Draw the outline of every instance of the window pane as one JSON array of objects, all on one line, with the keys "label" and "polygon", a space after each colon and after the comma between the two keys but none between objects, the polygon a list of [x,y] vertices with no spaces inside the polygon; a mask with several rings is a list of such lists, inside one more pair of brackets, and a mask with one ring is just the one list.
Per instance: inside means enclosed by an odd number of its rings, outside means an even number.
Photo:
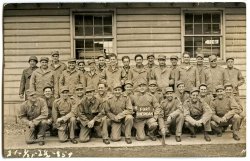
[{"label": "window pane", "polygon": [[202,37],[194,37],[194,46],[202,46]]},{"label": "window pane", "polygon": [[212,24],[212,33],[215,34],[220,34],[220,25],[218,24]]},{"label": "window pane", "polygon": [[186,13],[185,16],[185,23],[193,23],[193,14],[189,13]]},{"label": "window pane", "polygon": [[84,34],[83,27],[75,27],[75,35],[78,36],[83,36]]},{"label": "window pane", "polygon": [[211,54],[216,55],[219,57],[220,57],[220,47],[219,46],[217,47],[212,47],[212,49]]},{"label": "window pane", "polygon": [[104,26],[104,35],[112,35],[112,26]]},{"label": "window pane", "polygon": [[112,25],[112,16],[107,16],[103,17],[104,19],[104,25]]},{"label": "window pane", "polygon": [[193,47],[185,47],[185,51],[187,51],[191,53],[190,57],[193,57]]},{"label": "window pane", "polygon": [[203,34],[211,34],[211,24],[203,24]]},{"label": "window pane", "polygon": [[220,37],[212,37],[211,44],[213,46],[220,46]]},{"label": "window pane", "polygon": [[82,48],[83,50],[84,46],[84,40],[76,40],[76,48]]},{"label": "window pane", "polygon": [[185,37],[185,46],[193,46],[193,37]]},{"label": "window pane", "polygon": [[220,23],[220,14],[213,14],[212,17],[212,22],[215,23]]},{"label": "window pane", "polygon": [[102,16],[95,16],[94,19],[94,25],[102,25]]},{"label": "window pane", "polygon": [[103,50],[103,39],[95,39],[94,41],[94,45],[95,51],[98,51]]},{"label": "window pane", "polygon": [[106,54],[113,53],[113,44],[112,39],[107,39],[105,40],[104,41],[103,45],[104,49],[104,53]]},{"label": "window pane", "polygon": [[211,23],[211,14],[203,14],[203,23]]},{"label": "window pane", "polygon": [[102,28],[103,27],[94,27],[94,35],[103,35]]},{"label": "window pane", "polygon": [[76,49],[76,57],[77,59],[81,59],[84,58],[84,50],[80,49]]},{"label": "window pane", "polygon": [[85,36],[92,36],[93,34],[93,27],[85,27]]},{"label": "window pane", "polygon": [[93,51],[94,50],[93,47],[94,49],[93,40],[92,39],[88,40],[87,38],[85,41],[85,49],[91,49]]},{"label": "window pane", "polygon": [[194,34],[202,34],[202,24],[194,24]]},{"label": "window pane", "polygon": [[75,15],[75,25],[83,25],[83,16],[79,15]]},{"label": "window pane", "polygon": [[191,24],[186,24],[185,27],[185,34],[193,34],[193,25]]},{"label": "window pane", "polygon": [[84,25],[93,25],[93,16],[84,16]]},{"label": "window pane", "polygon": [[203,37],[203,46],[206,47],[211,47],[211,37]]},{"label": "window pane", "polygon": [[202,23],[202,15],[200,14],[195,14],[194,17],[194,23]]}]

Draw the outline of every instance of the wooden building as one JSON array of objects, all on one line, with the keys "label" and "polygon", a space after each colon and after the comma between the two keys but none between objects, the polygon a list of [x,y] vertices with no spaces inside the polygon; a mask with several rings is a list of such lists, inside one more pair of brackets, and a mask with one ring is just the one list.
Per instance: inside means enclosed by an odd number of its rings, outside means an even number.
[{"label": "wooden building", "polygon": [[[50,57],[51,50],[58,50],[61,54],[60,58],[64,61],[71,57],[80,58],[86,58],[100,54],[117,53],[119,60],[123,55],[128,55],[133,59],[135,54],[141,53],[145,55],[153,52],[156,56],[163,53],[168,58],[172,55],[180,55],[186,50],[191,52],[193,58],[198,52],[202,52],[207,57],[212,54],[217,54],[221,65],[225,66],[225,58],[232,55],[235,59],[235,67],[240,69],[245,77],[246,75],[246,3],[49,3],[34,3],[30,4],[20,3],[18,4],[7,4],[4,6],[3,19],[4,52],[3,100],[4,116],[9,116],[14,118],[17,109],[22,101],[18,96],[21,75],[24,68],[28,67],[28,57],[35,54],[39,59],[42,55]],[[240,86],[240,96],[245,99],[246,91],[246,85]]]}]

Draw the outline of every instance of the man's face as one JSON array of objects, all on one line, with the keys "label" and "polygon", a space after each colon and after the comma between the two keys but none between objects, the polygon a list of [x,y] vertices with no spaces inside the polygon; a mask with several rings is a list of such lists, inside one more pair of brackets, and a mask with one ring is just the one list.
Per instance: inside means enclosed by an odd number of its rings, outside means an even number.
[{"label": "man's face", "polygon": [[87,94],[86,95],[87,99],[92,99],[94,96],[94,91],[89,91],[85,93]]},{"label": "man's face", "polygon": [[124,66],[127,67],[130,65],[130,60],[128,58],[124,58],[126,59],[122,59],[124,60],[122,61]]},{"label": "man's face", "polygon": [[142,65],[143,59],[141,57],[137,57],[135,60],[137,66],[138,64],[138,66]]},{"label": "man's face", "polygon": [[148,59],[148,63],[150,64],[154,64],[154,59],[156,59],[152,56],[149,56]]},{"label": "man's face", "polygon": [[210,66],[214,68],[215,67],[217,66],[217,60],[216,59],[212,61],[210,61]]},{"label": "man's face", "polygon": [[193,92],[190,97],[191,97],[192,102],[197,102],[198,100],[199,92]]},{"label": "man's face", "polygon": [[84,62],[83,64],[82,62],[78,64],[79,70],[84,71]]},{"label": "man's face", "polygon": [[199,57],[197,57],[197,65],[202,65],[203,63],[203,58]]},{"label": "man's face", "polygon": [[129,93],[133,92],[133,86],[130,84],[126,84],[125,87],[125,91],[129,92]]},{"label": "man's face", "polygon": [[68,64],[68,68],[72,70],[75,69],[76,63],[74,62],[69,62]]},{"label": "man's face", "polygon": [[206,96],[207,92],[207,87],[205,86],[201,86],[200,89],[200,95],[202,96]]},{"label": "man's face", "polygon": [[44,91],[44,96],[47,98],[51,98],[52,96],[52,92],[51,88],[46,88]]},{"label": "man's face", "polygon": [[149,87],[149,92],[151,93],[155,93],[157,90],[157,86],[154,84],[153,84],[149,85],[148,89]]},{"label": "man's face", "polygon": [[234,60],[230,59],[226,62],[227,64],[228,69],[229,68],[233,68],[234,62]]},{"label": "man's face", "polygon": [[231,96],[233,92],[233,88],[230,86],[229,86],[225,88],[225,94],[229,96]]},{"label": "man's face", "polygon": [[216,92],[217,98],[219,99],[223,99],[225,93],[223,89],[218,89]]},{"label": "man's face", "polygon": [[180,86],[179,84],[177,88],[180,93],[184,93],[185,86],[183,85],[185,84],[180,84]]},{"label": "man's face", "polygon": [[117,60],[116,57],[110,57],[110,65],[116,65],[117,64]]},{"label": "man's face", "polygon": [[43,60],[40,62],[41,66],[42,69],[47,69],[48,67],[48,62],[44,60]]},{"label": "man's face", "polygon": [[95,70],[95,66],[96,68],[95,63],[91,63],[89,66],[90,70],[91,71]]},{"label": "man's face", "polygon": [[147,85],[145,84],[140,84],[139,87],[139,92],[141,93],[145,93],[147,89]]},{"label": "man's face", "polygon": [[30,67],[35,67],[37,63],[35,60],[31,60],[29,61]]},{"label": "man's face", "polygon": [[59,55],[56,54],[52,56],[52,60],[57,62],[58,60],[59,62]]},{"label": "man's face", "polygon": [[29,95],[28,98],[31,102],[35,102],[37,99],[37,95],[35,94],[31,94],[33,95]]},{"label": "man's face", "polygon": [[116,97],[120,97],[120,96],[122,93],[122,89],[118,87],[119,88],[115,88],[113,91],[113,92]]},{"label": "man's face", "polygon": [[160,66],[164,66],[166,64],[166,60],[164,59],[158,59],[159,64]]},{"label": "man's face", "polygon": [[78,97],[82,97],[84,94],[84,89],[82,88],[78,88],[77,90],[76,88],[76,93]]},{"label": "man's face", "polygon": [[187,64],[190,63],[190,56],[188,54],[184,54],[183,57],[183,62]]},{"label": "man's face", "polygon": [[178,60],[176,59],[170,59],[172,65],[175,66],[177,65]]},{"label": "man's face", "polygon": [[69,95],[69,91],[66,90],[61,93],[61,97],[64,99],[67,99]]},{"label": "man's face", "polygon": [[173,92],[168,91],[168,93],[167,91],[165,95],[166,97],[170,102],[173,98]]},{"label": "man's face", "polygon": [[102,66],[106,65],[105,64],[105,58],[104,57],[100,57],[98,60],[98,64]]},{"label": "man's face", "polygon": [[101,96],[102,95],[106,92],[106,88],[104,84],[99,84],[98,87],[98,92]]}]

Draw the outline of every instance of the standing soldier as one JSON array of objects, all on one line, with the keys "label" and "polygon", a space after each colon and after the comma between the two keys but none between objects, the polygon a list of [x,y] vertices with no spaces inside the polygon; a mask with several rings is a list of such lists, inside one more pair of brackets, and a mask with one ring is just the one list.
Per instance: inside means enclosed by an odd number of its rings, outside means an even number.
[{"label": "standing soldier", "polygon": [[99,56],[98,59],[98,69],[97,70],[101,73],[106,67],[105,57],[102,55],[103,56]]},{"label": "standing soldier", "polygon": [[190,53],[188,52],[184,52],[183,57],[183,63],[179,66],[179,70],[177,71],[176,76],[177,80],[180,80],[184,82],[186,88],[188,89],[192,89],[194,87],[199,87],[200,83],[199,78],[199,74],[197,68],[190,64]]},{"label": "standing soldier", "polygon": [[153,71],[152,69],[152,73],[151,75],[153,80],[154,78],[157,82],[158,86],[161,90],[167,88],[165,87],[169,87],[169,85],[173,85],[174,84],[174,80],[175,79],[171,78],[171,69],[166,66],[166,56],[162,55],[159,55],[158,58],[159,66],[155,67]]},{"label": "standing soldier", "polygon": [[174,80],[174,85],[169,85],[173,87],[174,91],[175,91],[176,84],[177,82],[177,77],[176,79],[177,74],[175,73],[179,70],[178,67],[179,69],[178,62],[178,56],[176,55],[172,55],[170,58],[171,64],[170,69],[171,67],[171,78],[175,79]]},{"label": "standing soldier", "polygon": [[207,85],[203,83],[202,84],[201,83],[199,87],[200,93],[200,98],[203,102],[204,100],[210,107],[212,100],[213,102],[214,98],[211,94],[207,92]]},{"label": "standing soldier", "polygon": [[212,121],[211,124],[212,128],[216,133],[217,131],[217,136],[222,136],[222,134],[223,128],[227,128],[229,124],[232,124],[233,135],[233,139],[238,140],[236,141],[240,140],[239,136],[238,135],[240,124],[242,118],[239,115],[241,111],[238,104],[236,103],[235,99],[233,99],[230,97],[226,97],[224,92],[224,88],[222,85],[218,85],[216,88],[216,92],[217,96],[213,102],[212,101],[211,107],[213,111]]},{"label": "standing soldier", "polygon": [[59,140],[60,142],[64,142],[68,141],[68,137],[70,140],[73,144],[77,144],[78,143],[76,139],[75,139],[76,119],[76,110],[74,106],[75,106],[75,101],[69,97],[69,89],[67,86],[63,86],[62,88],[61,86],[61,94],[60,98],[54,101],[52,111],[52,117],[58,130],[58,134]]},{"label": "standing soldier", "polygon": [[155,95],[155,97],[157,100],[159,104],[163,99],[163,95],[161,91],[163,90],[161,89],[159,89],[157,85],[157,82],[155,80],[151,80],[149,81],[149,85],[148,90],[149,88],[149,93],[151,93],[154,97]]},{"label": "standing soldier", "polygon": [[45,144],[44,138],[47,127],[47,122],[46,120],[48,116],[48,109],[46,103],[43,98],[38,98],[35,91],[29,90],[27,90],[27,92],[28,100],[22,103],[19,111],[18,116],[22,122],[26,125],[25,134],[25,139],[27,144],[31,144],[35,142],[37,137],[37,140],[41,146]]},{"label": "standing soldier", "polygon": [[105,108],[106,114],[111,121],[111,140],[114,141],[120,141],[121,139],[122,124],[126,125],[125,126],[125,141],[127,144],[131,144],[132,143],[131,138],[131,131],[133,124],[133,115],[132,117],[133,111],[131,101],[129,97],[127,96],[122,95],[122,86],[118,84],[119,85],[114,85],[113,93],[113,97],[112,97],[107,100]]},{"label": "standing soldier", "polygon": [[170,127],[175,128],[175,134],[176,134],[175,138],[177,142],[181,142],[182,129],[184,122],[184,117],[182,105],[178,98],[173,96],[173,91],[172,87],[167,87],[165,90],[166,98],[161,103],[161,108],[162,108],[158,119],[159,127],[159,128],[161,131],[162,135],[167,134],[165,135],[170,136]]},{"label": "standing soldier", "polygon": [[51,52],[52,60],[49,66],[50,71],[51,70],[54,71],[55,82],[54,89],[55,89],[54,94],[56,98],[59,98],[59,80],[60,76],[64,70],[68,69],[67,68],[66,64],[60,61],[59,60],[59,51],[53,51]]},{"label": "standing soldier", "polygon": [[139,80],[144,79],[146,83],[147,82],[148,82],[150,78],[150,75],[148,71],[144,66],[142,62],[143,62],[143,56],[141,54],[137,54],[136,56],[135,54],[135,60],[136,64],[135,67],[131,68],[131,69],[128,75],[128,80],[131,80],[134,86],[134,90],[135,89],[139,86],[138,85]]},{"label": "standing soldier", "polygon": [[90,70],[91,71],[87,71],[84,76],[84,87],[91,86],[95,87],[95,90],[97,86],[100,79],[100,73],[96,68],[96,64],[94,59],[91,60],[90,59],[88,63]]},{"label": "standing soldier", "polygon": [[132,104],[134,108],[133,109],[135,112],[134,126],[136,130],[136,139],[140,141],[142,141],[146,140],[145,131],[144,129],[146,124],[148,127],[148,134],[149,138],[153,141],[156,141],[156,137],[155,137],[154,133],[157,128],[158,124],[157,121],[160,110],[160,105],[154,96],[146,91],[147,89],[147,84],[146,80],[143,79],[138,81],[138,93],[135,93],[131,100]]},{"label": "standing soldier", "polygon": [[[39,67],[36,66],[38,62],[38,60],[36,56],[30,56],[28,61],[30,65],[30,67],[23,70],[23,71],[20,83],[19,95],[22,100],[24,97],[24,92],[28,90],[30,86],[30,79],[33,72],[34,71]],[[25,93],[25,100],[27,100],[27,96]]]},{"label": "standing soldier", "polygon": [[213,55],[212,54],[209,58],[210,66],[205,72],[205,83],[207,84],[208,88],[208,92],[212,93],[213,95],[215,92],[215,90],[216,86],[221,85],[223,85],[229,81],[226,77],[225,70],[225,69],[217,65],[217,56]]},{"label": "standing soldier", "polygon": [[239,91],[238,87],[244,84],[245,81],[240,70],[234,67],[234,59],[233,57],[229,57],[226,59],[227,67],[225,70],[225,75],[226,77],[233,86],[234,91],[238,92],[237,93],[237,95],[239,95]]},{"label": "standing soldier", "polygon": [[47,57],[41,57],[40,62],[41,65],[40,68],[39,68],[32,73],[30,81],[30,89],[36,91],[37,94],[40,98],[43,94],[43,91],[44,87],[48,85],[55,88],[54,89],[56,92],[56,86],[54,86],[55,81],[55,77],[54,76],[53,71],[48,68],[48,64],[49,58]]},{"label": "standing soldier", "polygon": [[130,57],[128,56],[123,56],[122,58],[123,68],[126,73],[126,78],[128,74],[130,69]]},{"label": "standing soldier", "polygon": [[151,76],[152,72],[157,65],[156,65],[154,61],[155,59],[155,57],[153,53],[150,54],[148,54],[147,57],[148,62],[145,66],[146,70],[147,69],[150,76],[151,78],[152,74]]},{"label": "standing soldier", "polygon": [[76,71],[76,60],[74,59],[69,59],[68,62],[68,69],[62,72],[61,77],[60,75],[60,79],[59,81],[60,85],[59,86],[61,90],[62,86],[68,86],[70,91],[70,95],[75,95],[75,87],[77,84],[81,84],[85,83],[83,81],[83,73],[78,71],[77,69]]},{"label": "standing soldier", "polygon": [[93,127],[96,133],[97,133],[98,137],[102,137],[105,144],[110,144],[110,142],[108,136],[107,117],[105,116],[105,112],[100,100],[95,97],[94,95],[94,91],[95,91],[94,87],[90,86],[86,88],[86,97],[77,105],[78,117],[79,121],[80,119],[80,124],[81,128],[79,137],[80,141],[84,143],[90,141],[91,131]]},{"label": "standing soldier", "polygon": [[121,83],[123,85],[126,79],[126,73],[123,69],[118,66],[117,56],[115,54],[111,54],[109,58],[110,62],[110,65],[102,71],[101,75],[100,76],[100,80],[106,80],[108,87],[108,88],[113,89],[113,85],[119,83]]},{"label": "standing soldier", "polygon": [[197,66],[196,66],[198,71],[199,77],[199,82],[201,83],[205,83],[205,71],[206,69],[207,71],[208,67],[203,65],[204,55],[202,54],[197,54],[196,58],[197,62]]},{"label": "standing soldier", "polygon": [[184,101],[188,99],[190,96],[190,94],[186,91],[185,90],[185,86],[184,82],[180,81],[177,81],[176,85],[177,89],[176,88],[175,96],[182,102],[180,103],[184,103]]},{"label": "standing soldier", "polygon": [[86,71],[84,67],[85,65],[85,64],[84,60],[78,60],[77,62],[78,70],[82,72],[82,74],[85,74],[85,70]]},{"label": "standing soldier", "polygon": [[200,100],[198,96],[199,96],[199,89],[195,87],[191,90],[191,97],[184,102],[183,107],[184,111],[185,123],[186,127],[190,130],[192,139],[193,138],[196,137],[195,134],[195,127],[197,128],[201,128],[203,125],[204,131],[204,139],[209,142],[211,139],[208,134],[209,131],[211,131],[211,124],[210,126],[211,121],[212,111],[208,105],[208,104]]}]

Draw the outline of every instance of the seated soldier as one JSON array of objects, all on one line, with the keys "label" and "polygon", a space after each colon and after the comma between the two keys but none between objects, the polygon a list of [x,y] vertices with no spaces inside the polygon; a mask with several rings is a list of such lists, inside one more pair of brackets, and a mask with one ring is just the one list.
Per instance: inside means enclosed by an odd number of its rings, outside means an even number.
[{"label": "seated soldier", "polygon": [[136,139],[140,141],[142,141],[146,140],[145,131],[144,129],[146,124],[148,127],[148,134],[149,138],[153,141],[156,141],[156,137],[154,134],[155,130],[157,129],[158,125],[157,121],[160,110],[160,106],[156,98],[151,94],[147,92],[147,84],[146,80],[142,79],[138,81],[138,92],[134,94],[131,98],[132,106],[133,104],[133,109],[135,112],[134,126],[136,130]]},{"label": "seated soldier", "polygon": [[200,100],[199,95],[199,89],[195,87],[193,87],[192,91],[191,89],[191,94],[190,98],[185,101],[183,105],[184,112],[185,122],[186,127],[190,130],[192,139],[193,138],[196,137],[195,134],[195,127],[198,128],[202,127],[203,125],[204,131],[204,139],[209,142],[211,139],[208,134],[209,131],[211,131],[210,120],[211,122],[212,111],[206,102]]},{"label": "seated soldier", "polygon": [[84,84],[80,84],[76,85],[76,93],[75,91],[76,95],[72,98],[75,100],[76,104],[82,100],[85,94],[84,89],[85,89],[83,85]]},{"label": "seated soldier", "polygon": [[149,93],[150,93],[155,96],[158,102],[160,103],[163,99],[163,95],[160,88],[158,87],[157,82],[156,80],[151,80],[149,81],[149,85],[148,90],[149,88]]},{"label": "seated soldier", "polygon": [[129,96],[131,98],[132,95],[134,95],[133,86],[133,85],[132,81],[128,80],[126,80],[124,86],[125,92],[124,90],[124,95]]},{"label": "seated soldier", "polygon": [[68,141],[68,137],[70,140],[73,144],[77,144],[78,143],[76,139],[75,139],[76,119],[75,114],[76,116],[75,101],[71,98],[69,96],[69,89],[67,86],[63,86],[61,89],[60,93],[60,98],[55,100],[53,104],[52,113],[52,117],[58,130],[58,134],[59,140],[60,142],[64,142]]},{"label": "seated soldier", "polygon": [[94,96],[94,91],[95,91],[94,87],[90,86],[86,87],[86,95],[77,106],[77,115],[80,122],[80,128],[81,128],[79,137],[80,141],[84,143],[90,141],[91,131],[93,127],[95,131],[98,136],[103,138],[103,142],[106,144],[110,144],[110,142],[108,136],[107,118],[105,115],[105,113],[102,102]]},{"label": "seated soldier", "polygon": [[239,116],[239,115],[241,111],[238,104],[236,103],[235,99],[233,99],[230,97],[226,97],[225,95],[224,88],[222,85],[218,85],[216,88],[216,92],[217,96],[213,102],[211,104],[211,109],[213,110],[213,114],[211,123],[212,129],[216,132],[218,137],[222,136],[222,134],[223,128],[227,128],[229,126],[228,125],[232,124],[233,135],[233,139],[238,140],[236,141],[240,140],[238,133],[240,125],[241,120],[241,116]]},{"label": "seated soldier", "polygon": [[190,96],[188,92],[186,91],[184,82],[182,81],[177,81],[176,86],[177,87],[175,92],[175,96],[181,101],[182,105],[186,99],[187,100]]},{"label": "seated soldier", "polygon": [[182,105],[180,101],[177,97],[173,96],[173,91],[172,87],[167,87],[165,90],[166,94],[165,92],[166,97],[161,103],[161,107],[162,109],[159,116],[158,120],[159,124],[159,129],[161,130],[161,134],[163,135],[165,134],[168,136],[170,136],[170,131],[169,131],[171,127],[175,128],[175,134],[176,134],[175,138],[177,142],[181,142],[182,129],[184,122],[184,117]]},{"label": "seated soldier", "polygon": [[25,131],[25,139],[27,144],[31,144],[36,142],[36,138],[37,140],[41,146],[45,144],[45,141],[44,141],[46,129],[48,128],[47,121],[46,122],[48,115],[48,109],[46,103],[43,98],[38,98],[35,91],[29,90],[26,91],[28,98],[28,100],[22,103],[19,111],[18,116],[21,120],[26,126]]},{"label": "seated soldier", "polygon": [[203,83],[201,84],[200,84],[199,88],[200,92],[200,96],[199,94],[201,100],[204,101],[210,106],[211,102],[215,99],[214,98],[211,93],[210,95],[207,90],[207,85]]},{"label": "seated soldier", "polygon": [[113,96],[107,100],[106,104],[105,105],[105,110],[108,117],[111,121],[111,140],[114,141],[120,141],[121,139],[122,124],[125,124],[125,140],[127,144],[131,144],[132,143],[131,138],[131,131],[133,124],[133,115],[132,117],[133,111],[131,101],[129,97],[130,96],[124,96],[122,93],[122,88],[121,84],[116,84],[118,85],[114,85],[113,92]]}]

